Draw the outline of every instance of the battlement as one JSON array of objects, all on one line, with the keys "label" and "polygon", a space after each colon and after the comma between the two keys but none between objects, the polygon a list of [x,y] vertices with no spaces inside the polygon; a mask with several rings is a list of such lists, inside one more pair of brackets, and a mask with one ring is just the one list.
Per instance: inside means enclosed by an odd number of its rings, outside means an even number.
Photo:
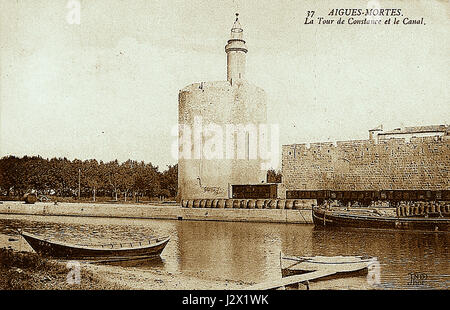
[{"label": "battlement", "polygon": [[441,135],[410,137],[395,136],[388,139],[369,140],[356,140],[302,144],[282,145],[282,166],[283,182],[288,190],[376,190],[383,189],[402,190],[413,189],[446,190],[450,188],[448,177],[450,169],[450,138],[447,134],[448,127],[440,127],[445,134]]},{"label": "battlement", "polygon": [[[288,144],[282,145],[282,150],[294,149],[303,151],[306,150],[317,150],[321,149],[324,150],[337,148],[342,147],[346,148],[357,147],[361,147],[365,146],[370,147],[374,146],[374,142],[370,140],[346,140],[348,141],[324,142],[307,143],[295,144]],[[450,135],[445,135],[441,136],[430,136],[406,138],[395,138],[385,139],[379,140],[377,144],[389,147],[390,146],[395,146],[412,144],[429,143],[448,143],[448,140],[450,140]]]}]

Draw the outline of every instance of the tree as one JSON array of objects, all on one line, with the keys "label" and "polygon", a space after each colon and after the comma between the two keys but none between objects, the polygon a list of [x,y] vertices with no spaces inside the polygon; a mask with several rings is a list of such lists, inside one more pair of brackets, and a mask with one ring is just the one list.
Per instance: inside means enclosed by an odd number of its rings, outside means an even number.
[{"label": "tree", "polygon": [[106,165],[106,173],[108,177],[108,182],[112,189],[115,196],[115,201],[119,200],[118,199],[118,192],[120,188],[120,177],[121,177],[119,169],[119,164],[117,160],[113,160],[115,161],[108,162]]},{"label": "tree", "polygon": [[124,200],[127,201],[127,197],[130,191],[134,191],[133,190],[135,186],[135,168],[138,162],[130,160],[128,160],[125,162],[121,164],[119,173],[121,177],[120,180],[120,185],[121,189],[124,193]]},{"label": "tree", "polygon": [[167,191],[168,192],[164,192],[164,196],[171,197],[176,197],[177,193],[178,185],[178,165],[176,164],[174,165],[169,165],[167,170],[162,173],[161,182],[161,187],[162,189]]},{"label": "tree", "polygon": [[159,190],[158,169],[152,166],[152,164],[146,164],[143,161],[136,163],[134,177],[134,187],[137,197],[142,196],[146,194],[149,196],[154,196],[155,191]]},{"label": "tree", "polygon": [[[45,159],[39,156],[25,156],[21,158],[13,156],[0,157],[0,189],[2,193],[17,195],[23,195],[26,191],[34,190],[43,195],[76,196],[80,185],[80,192],[84,196],[92,195],[95,202],[98,193],[105,195],[113,195],[117,201],[118,194],[122,191],[126,201],[132,191],[133,196],[142,196],[146,195],[150,197],[162,196],[167,197],[175,197],[177,192],[177,179],[178,169],[177,165],[169,166],[166,171],[160,172],[157,166],[141,161],[128,160],[121,164],[116,160],[106,163],[92,159],[83,161],[76,159],[71,161],[66,158],[57,158]],[[80,172],[80,184],[79,183],[79,170]]]},{"label": "tree", "polygon": [[96,202],[96,195],[98,188],[104,186],[104,167],[103,162],[99,163],[95,160],[88,160],[83,163],[84,178],[83,178],[85,186],[89,191],[92,189],[93,201]]}]

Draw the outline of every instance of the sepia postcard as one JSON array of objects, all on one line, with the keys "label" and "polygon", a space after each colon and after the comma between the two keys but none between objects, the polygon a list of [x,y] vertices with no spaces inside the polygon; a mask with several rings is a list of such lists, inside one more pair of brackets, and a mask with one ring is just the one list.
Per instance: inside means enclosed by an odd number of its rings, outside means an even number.
[{"label": "sepia postcard", "polygon": [[164,291],[169,304],[218,307],[277,304],[285,296],[305,296],[310,291],[442,291],[450,288],[450,115],[449,32],[450,2],[446,0],[124,0],[0,0],[0,291],[34,291],[39,290]]}]

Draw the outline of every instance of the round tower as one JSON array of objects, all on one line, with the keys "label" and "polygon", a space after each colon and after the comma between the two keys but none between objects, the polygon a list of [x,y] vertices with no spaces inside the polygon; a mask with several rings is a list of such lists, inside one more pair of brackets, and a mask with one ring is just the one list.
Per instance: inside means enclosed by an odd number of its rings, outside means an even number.
[{"label": "round tower", "polygon": [[225,47],[225,51],[227,54],[227,79],[231,84],[234,79],[243,79],[245,74],[246,54],[248,50],[245,43],[246,43],[243,39],[243,30],[240,23],[238,18],[239,14],[236,12],[236,19],[231,30],[231,36],[228,43]]},{"label": "round tower", "polygon": [[264,160],[259,156],[258,145],[254,145],[253,141],[259,144],[258,125],[267,123],[266,108],[266,95],[263,89],[251,84],[244,79],[245,65],[245,60],[247,49],[242,38],[243,31],[237,17],[231,30],[231,36],[225,48],[227,55],[227,81],[213,81],[194,83],[183,88],[179,93],[179,113],[178,120],[179,124],[178,173],[178,196],[179,200],[231,198],[231,185],[236,184],[259,184],[265,180],[266,171],[261,168]]}]

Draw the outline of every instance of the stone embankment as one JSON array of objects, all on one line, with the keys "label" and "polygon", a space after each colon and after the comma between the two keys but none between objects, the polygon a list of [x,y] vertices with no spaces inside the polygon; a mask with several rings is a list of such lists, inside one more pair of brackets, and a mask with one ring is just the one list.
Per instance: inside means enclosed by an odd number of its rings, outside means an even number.
[{"label": "stone embankment", "polygon": [[[230,198],[229,202],[217,202],[215,205],[211,202],[199,200],[198,202],[183,202],[184,207],[177,205],[172,205],[158,204],[160,205],[138,204],[100,203],[59,203],[56,205],[48,202],[38,202],[34,204],[26,204],[22,202],[4,202],[0,204],[0,214],[17,214],[28,215],[61,216],[96,217],[154,219],[173,220],[196,220],[242,222],[294,223],[304,223],[308,224],[312,223],[311,207],[315,200],[301,200],[295,201],[287,200],[269,200],[273,202],[271,203],[264,200],[250,202],[247,200],[246,208],[234,208],[230,206],[241,206],[242,200],[231,200]],[[277,208],[274,208],[274,201],[276,201]]]}]

